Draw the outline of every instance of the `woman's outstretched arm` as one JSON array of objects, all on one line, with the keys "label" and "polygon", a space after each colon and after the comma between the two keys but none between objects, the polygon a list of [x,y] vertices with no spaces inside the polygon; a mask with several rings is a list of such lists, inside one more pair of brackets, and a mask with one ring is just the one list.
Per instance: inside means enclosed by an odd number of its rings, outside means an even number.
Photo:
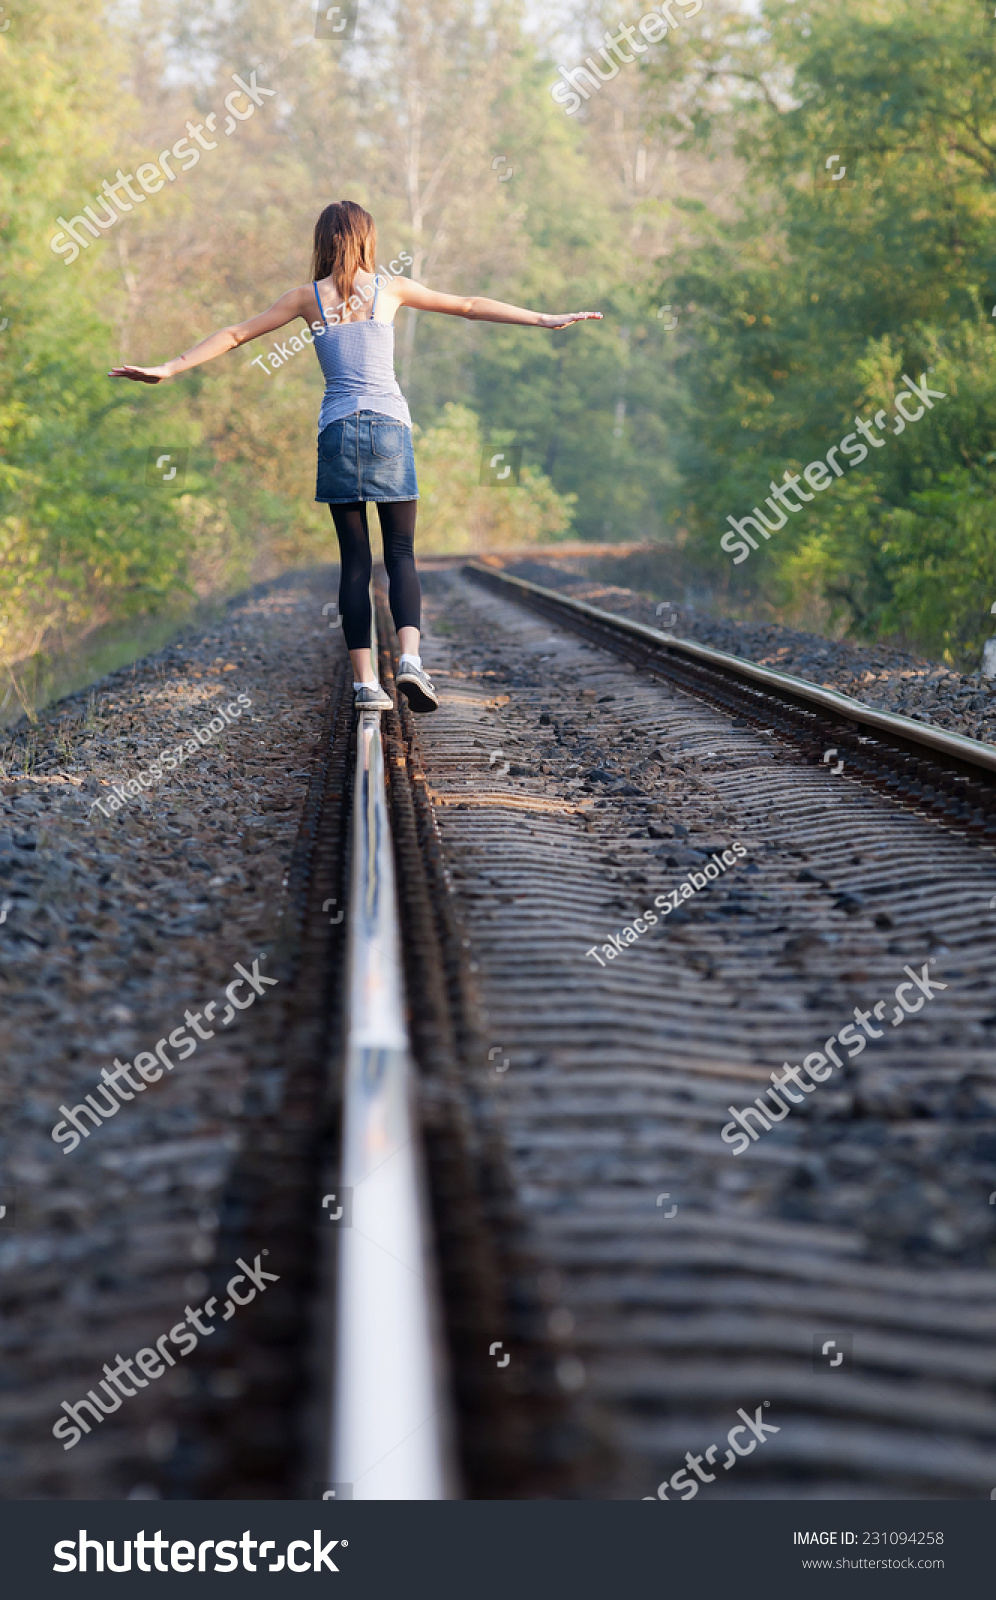
[{"label": "woman's outstretched arm", "polygon": [[149,383],[157,383],[176,376],[278,328],[298,317],[308,318],[313,307],[308,298],[311,293],[310,287],[293,289],[282,296],[263,313],[242,323],[224,328],[210,335],[182,355],[156,367],[119,366],[112,369],[108,375]]},{"label": "woman's outstretched arm", "polygon": [[472,319],[553,329],[561,328],[582,320],[601,319],[602,313],[592,311],[557,313],[542,313],[479,296],[466,297],[440,293],[408,279],[396,278],[390,286],[390,293],[403,304],[417,310],[432,311]]}]

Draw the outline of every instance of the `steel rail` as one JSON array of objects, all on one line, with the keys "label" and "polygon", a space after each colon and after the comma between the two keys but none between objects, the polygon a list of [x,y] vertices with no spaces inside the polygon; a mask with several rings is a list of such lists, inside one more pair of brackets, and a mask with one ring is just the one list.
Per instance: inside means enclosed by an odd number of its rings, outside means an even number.
[{"label": "steel rail", "polygon": [[880,711],[835,690],[829,690],[799,678],[690,640],[678,639],[644,624],[612,614],[585,602],[512,575],[490,569],[478,563],[466,563],[463,573],[498,590],[502,588],[518,592],[522,598],[532,597],[559,611],[568,620],[572,612],[616,633],[693,660],[786,697],[897,738],[904,743],[919,745],[952,759],[996,774],[996,747],[892,713]]},{"label": "steel rail", "polygon": [[336,1294],[336,1319],[332,1406],[331,1479],[336,1498],[437,1500],[457,1497],[450,1442],[450,1424],[431,1245],[431,1233],[413,1100],[414,1072],[406,1024],[396,886],[387,804],[380,712],[359,711],[352,827],[352,858],[347,940],[348,966],[340,1205],[352,1205],[340,1228]]}]

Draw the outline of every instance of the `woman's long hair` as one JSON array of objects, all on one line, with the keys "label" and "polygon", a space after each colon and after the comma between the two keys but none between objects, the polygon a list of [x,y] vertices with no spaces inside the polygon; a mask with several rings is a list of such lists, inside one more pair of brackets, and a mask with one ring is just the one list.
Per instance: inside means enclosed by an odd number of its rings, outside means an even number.
[{"label": "woman's long hair", "polygon": [[320,215],[315,226],[311,271],[314,281],[331,276],[341,301],[346,302],[351,295],[357,270],[362,268],[370,272],[375,272],[377,241],[376,226],[371,215],[357,203],[346,200],[328,205]]}]

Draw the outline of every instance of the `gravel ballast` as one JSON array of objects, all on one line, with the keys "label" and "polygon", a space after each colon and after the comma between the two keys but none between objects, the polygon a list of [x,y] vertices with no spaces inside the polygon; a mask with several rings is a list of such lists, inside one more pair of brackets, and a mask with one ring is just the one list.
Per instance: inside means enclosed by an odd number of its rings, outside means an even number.
[{"label": "gravel ballast", "polygon": [[[272,983],[233,1016],[224,995],[241,967],[272,973],[290,862],[327,694],[329,625],[321,606],[335,591],[328,571],[279,581],[233,603],[221,620],[48,709],[33,727],[22,721],[0,745],[0,1050],[3,1059],[0,1200],[10,1204],[0,1226],[5,1367],[0,1492],[5,1498],[112,1499],[166,1495],[178,1445],[173,1409],[192,1390],[194,1361],[180,1360],[67,1450],[51,1435],[63,1401],[75,1402],[99,1383],[105,1365],[151,1344],[206,1299],[209,1272],[235,1273],[219,1255],[220,1201],[243,1144],[246,1083],[261,1071],[277,1104],[284,1065],[273,1034],[284,1000]],[[135,1094],[74,1147],[52,1140],[60,1106],[77,1107],[117,1059],[127,1063],[182,1026],[186,1012],[203,1017],[196,1052]],[[179,742],[193,743],[187,760],[113,812],[111,795]],[[218,1400],[236,1401],[241,1378],[225,1372],[213,1378]],[[247,1305],[236,1318],[246,1332],[260,1308]]]}]

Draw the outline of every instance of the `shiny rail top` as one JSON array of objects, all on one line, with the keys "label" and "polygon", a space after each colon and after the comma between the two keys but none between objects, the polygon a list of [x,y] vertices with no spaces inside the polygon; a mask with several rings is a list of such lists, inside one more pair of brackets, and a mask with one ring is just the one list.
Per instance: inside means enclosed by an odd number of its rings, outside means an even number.
[{"label": "shiny rail top", "polygon": [[688,639],[684,639],[599,608],[573,597],[475,562],[464,564],[463,573],[499,591],[504,588],[512,599],[532,597],[560,611],[566,621],[572,613],[614,631],[719,670],[839,717],[989,772],[996,772],[996,747],[895,713],[878,710],[841,692],[825,688],[810,681]]},{"label": "shiny rail top", "polygon": [[430,1231],[413,1106],[413,1069],[406,1029],[394,868],[385,789],[384,756],[379,711],[359,713],[354,800],[349,921],[348,1023],[345,1065],[341,1186],[352,1193],[351,1226],[342,1227],[338,1260],[331,1475],[337,1496],[359,1499],[443,1499],[457,1496],[449,1446],[449,1422],[430,1247]]}]

